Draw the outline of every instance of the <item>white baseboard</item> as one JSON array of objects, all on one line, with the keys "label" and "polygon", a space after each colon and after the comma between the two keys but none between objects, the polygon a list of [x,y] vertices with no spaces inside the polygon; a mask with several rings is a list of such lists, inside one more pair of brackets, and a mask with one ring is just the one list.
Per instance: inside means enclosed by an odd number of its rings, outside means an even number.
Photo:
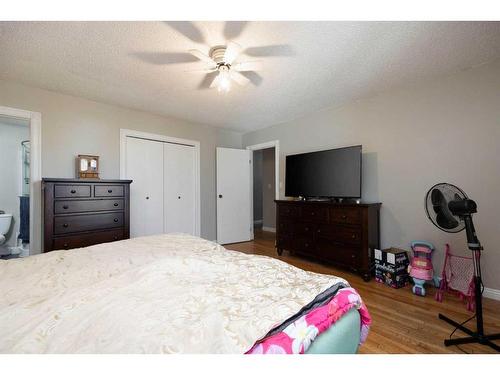
[{"label": "white baseboard", "polygon": [[485,287],[483,293],[483,297],[484,297],[496,300],[500,300],[500,290],[496,289],[488,288]]},{"label": "white baseboard", "polygon": [[276,231],[276,229],[272,227],[268,227],[264,226],[262,228],[263,231],[271,232],[275,233]]},{"label": "white baseboard", "polygon": [[254,225],[256,225],[263,224],[263,220],[261,219],[259,220],[254,220]]}]

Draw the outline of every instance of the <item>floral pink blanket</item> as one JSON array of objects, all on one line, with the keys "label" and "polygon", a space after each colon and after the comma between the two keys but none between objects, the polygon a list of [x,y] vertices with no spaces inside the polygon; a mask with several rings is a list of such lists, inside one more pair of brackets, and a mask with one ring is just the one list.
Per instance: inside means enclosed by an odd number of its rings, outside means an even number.
[{"label": "floral pink blanket", "polygon": [[350,287],[346,287],[337,290],[335,295],[319,307],[312,308],[306,313],[290,321],[285,322],[282,328],[274,329],[263,338],[255,343],[254,346],[245,354],[302,354],[307,351],[312,342],[319,335],[340,319],[343,315],[351,309],[356,308],[359,312],[361,318],[360,331],[360,345],[366,340],[371,322],[371,318],[365,305],[356,290]]}]

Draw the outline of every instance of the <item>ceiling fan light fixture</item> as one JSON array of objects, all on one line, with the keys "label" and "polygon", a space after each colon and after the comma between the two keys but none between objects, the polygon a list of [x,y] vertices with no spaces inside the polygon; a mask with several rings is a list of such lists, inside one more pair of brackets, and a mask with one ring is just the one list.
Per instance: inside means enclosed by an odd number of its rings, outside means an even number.
[{"label": "ceiling fan light fixture", "polygon": [[219,73],[217,77],[217,86],[218,92],[225,93],[227,93],[231,88],[231,77],[229,67],[222,64],[219,68]]}]

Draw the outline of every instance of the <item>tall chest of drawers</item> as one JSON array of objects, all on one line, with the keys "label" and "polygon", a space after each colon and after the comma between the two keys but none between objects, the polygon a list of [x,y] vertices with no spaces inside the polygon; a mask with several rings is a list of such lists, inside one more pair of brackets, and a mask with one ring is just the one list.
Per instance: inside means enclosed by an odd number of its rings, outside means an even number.
[{"label": "tall chest of drawers", "polygon": [[380,228],[379,217],[380,203],[364,204],[347,204],[328,202],[277,200],[276,246],[279,256],[284,249],[296,253],[313,257],[320,260],[347,268],[359,274],[366,280],[370,279],[373,267],[372,250],[380,246]]},{"label": "tall chest of drawers", "polygon": [[83,247],[106,242],[110,242],[129,238],[129,213],[130,209],[129,196],[131,180],[92,180],[43,178],[42,183],[43,207],[43,225],[44,245],[43,252]]}]

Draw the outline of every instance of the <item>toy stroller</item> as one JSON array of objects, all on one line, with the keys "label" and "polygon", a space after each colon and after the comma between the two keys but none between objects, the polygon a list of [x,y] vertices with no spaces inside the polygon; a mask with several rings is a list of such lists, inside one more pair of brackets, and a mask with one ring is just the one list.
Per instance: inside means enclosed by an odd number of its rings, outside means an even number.
[{"label": "toy stroller", "polygon": [[449,291],[454,292],[463,300],[467,301],[467,310],[474,311],[475,307],[474,280],[473,282],[474,271],[472,259],[471,257],[460,256],[452,254],[450,250],[450,246],[446,243],[446,251],[442,274],[439,289],[434,299],[442,303],[444,292]]},{"label": "toy stroller", "polygon": [[413,255],[410,265],[408,269],[411,278],[413,278],[414,284],[412,291],[415,295],[425,296],[426,293],[424,285],[426,281],[433,280],[434,275],[432,261],[431,263],[432,253],[434,250],[434,246],[428,242],[424,241],[413,241],[411,244]]}]

